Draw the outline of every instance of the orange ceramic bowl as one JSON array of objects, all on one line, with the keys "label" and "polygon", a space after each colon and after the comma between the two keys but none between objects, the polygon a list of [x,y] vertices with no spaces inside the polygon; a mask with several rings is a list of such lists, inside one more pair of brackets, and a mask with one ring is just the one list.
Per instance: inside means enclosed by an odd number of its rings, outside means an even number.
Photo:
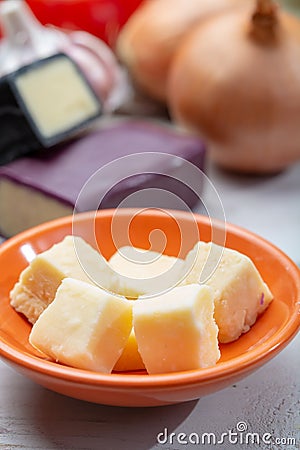
[{"label": "orange ceramic bowl", "polygon": [[[274,294],[274,300],[265,313],[261,315],[251,330],[233,343],[221,345],[221,360],[212,368],[158,375],[151,375],[141,372],[103,374],[69,367],[41,358],[28,342],[31,325],[9,305],[9,292],[18,278],[21,271],[28,263],[26,255],[42,252],[72,232],[72,217],[66,217],[36,227],[16,236],[0,246],[0,271],[1,275],[0,296],[0,354],[4,361],[18,371],[39,384],[57,392],[76,398],[103,404],[126,406],[151,406],[176,403],[195,399],[223,388],[241,379],[264,364],[282,350],[296,334],[300,325],[299,305],[300,299],[300,271],[293,262],[275,246],[254,234],[232,225],[226,225],[226,246],[244,253],[253,260]],[[186,230],[194,219],[202,240],[211,240],[212,233],[210,221],[206,217],[173,211],[173,216],[154,210],[148,210],[136,215],[131,222],[129,232],[133,245],[149,248],[149,233],[153,230],[161,229],[167,237],[166,254],[177,254],[180,237],[178,230]],[[102,252],[107,258],[115,252],[115,244],[111,235],[111,224],[114,210],[103,210],[96,215],[94,231]],[[91,242],[91,224],[95,214],[86,213],[77,215],[76,233]],[[128,224],[133,211],[124,209],[119,212],[115,228],[121,235]],[[188,233],[184,251],[189,250],[194,243],[192,235]],[[222,231],[223,223],[215,223],[214,228],[215,236]]]}]

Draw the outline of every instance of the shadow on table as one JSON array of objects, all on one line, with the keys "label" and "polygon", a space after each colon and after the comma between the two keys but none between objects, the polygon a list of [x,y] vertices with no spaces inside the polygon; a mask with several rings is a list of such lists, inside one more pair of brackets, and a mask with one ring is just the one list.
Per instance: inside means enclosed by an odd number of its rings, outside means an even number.
[{"label": "shadow on table", "polygon": [[41,388],[36,390],[36,394],[32,400],[34,404],[32,410],[34,427],[49,443],[48,449],[70,449],[74,448],[78,449],[143,450],[150,449],[157,444],[157,435],[167,429],[168,435],[184,422],[196,406],[198,401],[192,401],[175,405],[145,408],[136,408],[116,407],[93,404],[66,397]]}]

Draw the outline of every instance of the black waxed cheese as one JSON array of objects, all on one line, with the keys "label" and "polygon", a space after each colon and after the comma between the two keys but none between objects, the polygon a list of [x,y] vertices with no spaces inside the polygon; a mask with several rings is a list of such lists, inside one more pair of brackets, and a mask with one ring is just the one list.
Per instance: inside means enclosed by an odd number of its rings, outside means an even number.
[{"label": "black waxed cheese", "polygon": [[1,79],[0,86],[0,165],[10,161],[17,157],[41,148],[49,148],[76,135],[94,120],[102,114],[102,105],[78,67],[69,57],[61,53],[35,62],[16,71]]},{"label": "black waxed cheese", "polygon": [[31,151],[37,150],[40,146],[39,142],[36,138],[28,122],[25,118],[16,100],[7,77],[5,77],[0,80],[0,165],[7,163],[15,159],[16,157],[24,155]]}]

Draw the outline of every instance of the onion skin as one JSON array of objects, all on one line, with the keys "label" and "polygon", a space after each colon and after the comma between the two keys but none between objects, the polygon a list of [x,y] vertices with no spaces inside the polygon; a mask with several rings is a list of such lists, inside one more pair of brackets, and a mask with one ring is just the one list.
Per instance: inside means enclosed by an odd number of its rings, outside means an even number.
[{"label": "onion skin", "polygon": [[246,8],[244,12],[239,11],[227,13],[217,17],[196,28],[183,42],[174,59],[170,73],[168,89],[168,97],[171,116],[180,123],[197,132],[206,139],[213,160],[225,168],[239,172],[258,174],[275,173],[282,170],[300,158],[300,21],[293,16],[277,11],[276,18],[269,32],[258,30],[251,11]]},{"label": "onion skin", "polygon": [[118,38],[116,51],[120,59],[127,67],[132,77],[139,87],[152,97],[162,102],[166,101],[167,74],[174,54],[183,37],[196,23],[216,14],[246,2],[249,0],[149,0],[144,2],[130,18],[121,31]]}]

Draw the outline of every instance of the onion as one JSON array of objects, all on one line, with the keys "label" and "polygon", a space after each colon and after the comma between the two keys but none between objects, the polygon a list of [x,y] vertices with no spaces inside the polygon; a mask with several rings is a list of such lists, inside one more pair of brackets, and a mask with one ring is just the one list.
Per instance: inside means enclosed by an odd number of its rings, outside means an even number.
[{"label": "onion", "polygon": [[185,33],[189,31],[194,24],[216,13],[243,3],[247,0],[148,0],[143,3],[131,17],[121,31],[117,43],[117,52],[121,60],[128,68],[129,72],[138,85],[154,98],[162,101],[166,101],[166,81],[170,63],[177,47]]},{"label": "onion", "polygon": [[241,172],[256,173],[270,173],[279,171],[300,158],[300,20],[279,10],[271,0],[257,0],[254,12],[247,9],[229,12],[212,19],[194,30],[183,42],[174,59],[170,72],[168,91],[169,104],[172,117],[188,127],[199,132],[207,140],[213,159],[223,167]]}]

